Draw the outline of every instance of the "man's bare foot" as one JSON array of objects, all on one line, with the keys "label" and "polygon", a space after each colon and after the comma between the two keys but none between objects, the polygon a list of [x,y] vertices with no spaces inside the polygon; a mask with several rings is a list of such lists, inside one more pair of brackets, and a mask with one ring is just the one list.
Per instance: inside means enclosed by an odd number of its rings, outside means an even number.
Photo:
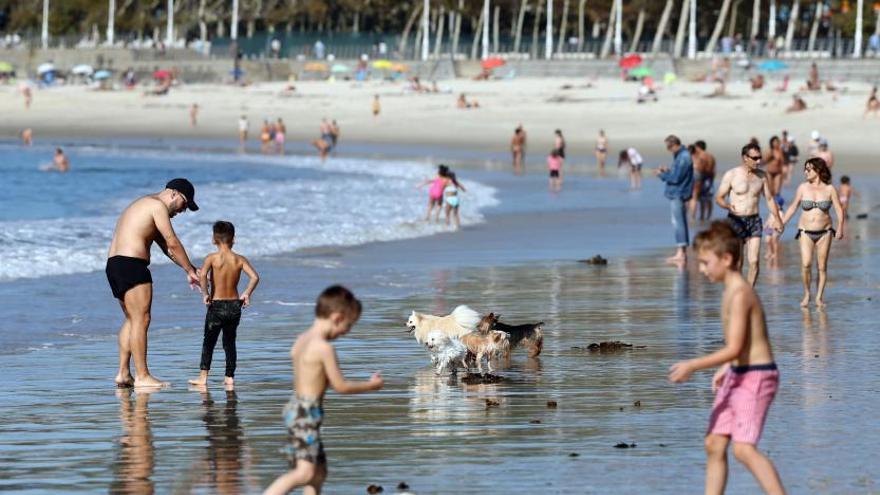
[{"label": "man's bare foot", "polygon": [[808,293],[807,295],[805,295],[800,304],[801,307],[803,308],[807,308],[809,305],[809,301],[810,297]]},{"label": "man's bare foot", "polygon": [[170,382],[164,382],[156,378],[151,375],[147,375],[147,376],[143,378],[139,378],[135,379],[134,384],[134,388],[162,388],[170,386]]},{"label": "man's bare foot", "polygon": [[118,388],[128,388],[134,386],[134,381],[133,377],[129,374],[125,375],[121,373],[115,377],[115,383]]},{"label": "man's bare foot", "polygon": [[234,390],[234,378],[230,377],[225,377],[224,380],[224,384],[225,390]]}]

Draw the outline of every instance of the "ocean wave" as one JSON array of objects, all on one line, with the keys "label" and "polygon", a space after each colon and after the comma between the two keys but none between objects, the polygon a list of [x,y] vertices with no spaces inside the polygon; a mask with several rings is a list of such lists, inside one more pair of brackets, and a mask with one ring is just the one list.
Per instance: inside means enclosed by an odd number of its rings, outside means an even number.
[{"label": "ocean wave", "polygon": [[[446,226],[422,221],[426,204],[426,189],[416,189],[415,184],[433,175],[433,167],[423,163],[358,159],[334,159],[324,164],[310,157],[270,157],[148,151],[135,156],[148,155],[151,160],[224,162],[224,169],[232,162],[240,167],[285,167],[290,169],[290,178],[276,172],[273,176],[226,182],[222,174],[213,182],[197,184],[197,197],[201,211],[183,213],[174,219],[175,230],[195,263],[212,250],[211,225],[216,220],[228,220],[236,225],[236,250],[248,256],[272,255],[321,246],[345,246],[426,236],[447,230]],[[101,215],[29,220],[0,221],[0,281],[89,272],[103,269],[117,215],[134,197],[108,197],[108,206]],[[461,218],[463,226],[483,222],[482,210],[497,203],[494,189],[476,182],[464,181],[468,192],[462,195]],[[104,157],[116,154],[132,158],[132,150],[88,149],[78,151],[82,156],[98,152]],[[153,264],[171,262],[155,248],[152,257]],[[157,171],[157,183],[167,179],[162,171]]]}]

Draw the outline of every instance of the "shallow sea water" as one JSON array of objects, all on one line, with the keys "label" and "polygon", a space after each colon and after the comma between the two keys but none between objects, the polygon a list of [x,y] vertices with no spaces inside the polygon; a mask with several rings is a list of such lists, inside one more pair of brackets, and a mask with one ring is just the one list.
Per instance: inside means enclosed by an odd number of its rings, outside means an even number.
[{"label": "shallow sea water", "polygon": [[[65,343],[0,356],[0,490],[21,493],[258,493],[286,468],[286,435],[280,413],[292,390],[288,350],[296,334],[309,323],[312,298],[329,280],[350,284],[365,303],[365,313],[351,335],[337,342],[341,363],[349,378],[364,379],[381,369],[387,384],[381,392],[356,396],[327,395],[323,436],[331,464],[326,493],[364,493],[368,484],[380,484],[388,494],[403,480],[416,493],[692,493],[702,491],[704,458],[702,440],[711,405],[710,371],[697,373],[687,385],[670,385],[664,376],[672,362],[711,351],[722,345],[718,314],[720,288],[706,282],[693,265],[681,272],[662,263],[667,252],[650,247],[632,251],[641,238],[600,240],[601,232],[621,232],[611,212],[598,222],[569,194],[542,204],[532,216],[502,205],[523,198],[507,177],[484,176],[500,191],[501,211],[487,213],[487,222],[455,234],[347,248],[329,248],[257,258],[264,282],[239,328],[237,390],[229,393],[221,388],[222,349],[218,345],[209,393],[187,389],[184,381],[197,373],[203,311],[173,266],[156,266],[156,314],[150,336],[150,365],[156,375],[173,383],[172,388],[152,394],[113,390],[111,381],[117,357],[113,329],[81,331],[77,327],[100,328],[119,323],[100,273],[1,283],[4,298],[20,293],[68,304],[67,308],[41,304],[43,322],[64,322],[79,334]],[[790,493],[880,493],[877,465],[880,437],[874,415],[880,403],[880,377],[872,371],[880,348],[877,302],[880,225],[874,217],[850,224],[850,239],[833,245],[827,311],[800,310],[799,252],[787,233],[779,266],[765,266],[758,282],[783,383],[771,409],[760,446],[773,459]],[[443,315],[459,304],[502,314],[506,322],[545,321],[545,350],[537,360],[515,352],[509,367],[499,366],[500,384],[470,385],[432,372],[426,354],[404,330],[411,309]],[[758,489],[750,474],[732,459],[728,493],[756,493]],[[666,217],[663,200],[646,197],[635,200],[646,225]],[[645,347],[611,354],[595,354],[576,348],[610,339]],[[599,249],[611,260],[606,267],[577,263],[577,245],[586,259]],[[662,224],[637,228],[648,238],[671,235]],[[539,232],[553,243],[523,238],[523,232]],[[11,328],[35,324],[16,310],[18,320]],[[544,185],[543,177],[525,178],[528,187]],[[527,251],[528,255],[501,255],[502,249]],[[637,444],[633,449],[614,448],[620,442]],[[64,285],[71,284],[78,295],[65,294]],[[574,178],[566,191],[581,191]],[[576,233],[566,221],[583,222]]]}]

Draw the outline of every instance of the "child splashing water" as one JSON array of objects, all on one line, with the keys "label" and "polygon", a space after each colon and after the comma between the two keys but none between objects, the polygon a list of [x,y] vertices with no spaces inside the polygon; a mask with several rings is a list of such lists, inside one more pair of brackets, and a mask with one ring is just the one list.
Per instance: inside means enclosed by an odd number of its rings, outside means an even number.
[{"label": "child splashing water", "polygon": [[441,163],[438,167],[437,175],[432,179],[428,179],[420,183],[417,187],[420,188],[426,185],[430,184],[429,192],[429,201],[425,219],[426,223],[431,220],[431,214],[435,207],[437,208],[434,221],[439,221],[440,214],[443,209],[443,203],[444,191],[449,181],[448,177],[449,173],[449,167]]}]

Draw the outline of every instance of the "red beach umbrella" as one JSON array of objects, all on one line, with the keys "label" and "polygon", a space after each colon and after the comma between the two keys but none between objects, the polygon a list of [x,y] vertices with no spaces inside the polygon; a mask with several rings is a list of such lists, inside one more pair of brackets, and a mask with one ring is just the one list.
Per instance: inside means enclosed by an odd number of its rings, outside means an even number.
[{"label": "red beach umbrella", "polygon": [[481,62],[481,67],[485,69],[493,69],[504,65],[507,63],[503,59],[496,57],[492,57],[486,59]]},{"label": "red beach umbrella", "polygon": [[624,57],[619,61],[619,66],[624,69],[631,69],[641,64],[643,60],[641,56],[636,54],[632,54]]}]

